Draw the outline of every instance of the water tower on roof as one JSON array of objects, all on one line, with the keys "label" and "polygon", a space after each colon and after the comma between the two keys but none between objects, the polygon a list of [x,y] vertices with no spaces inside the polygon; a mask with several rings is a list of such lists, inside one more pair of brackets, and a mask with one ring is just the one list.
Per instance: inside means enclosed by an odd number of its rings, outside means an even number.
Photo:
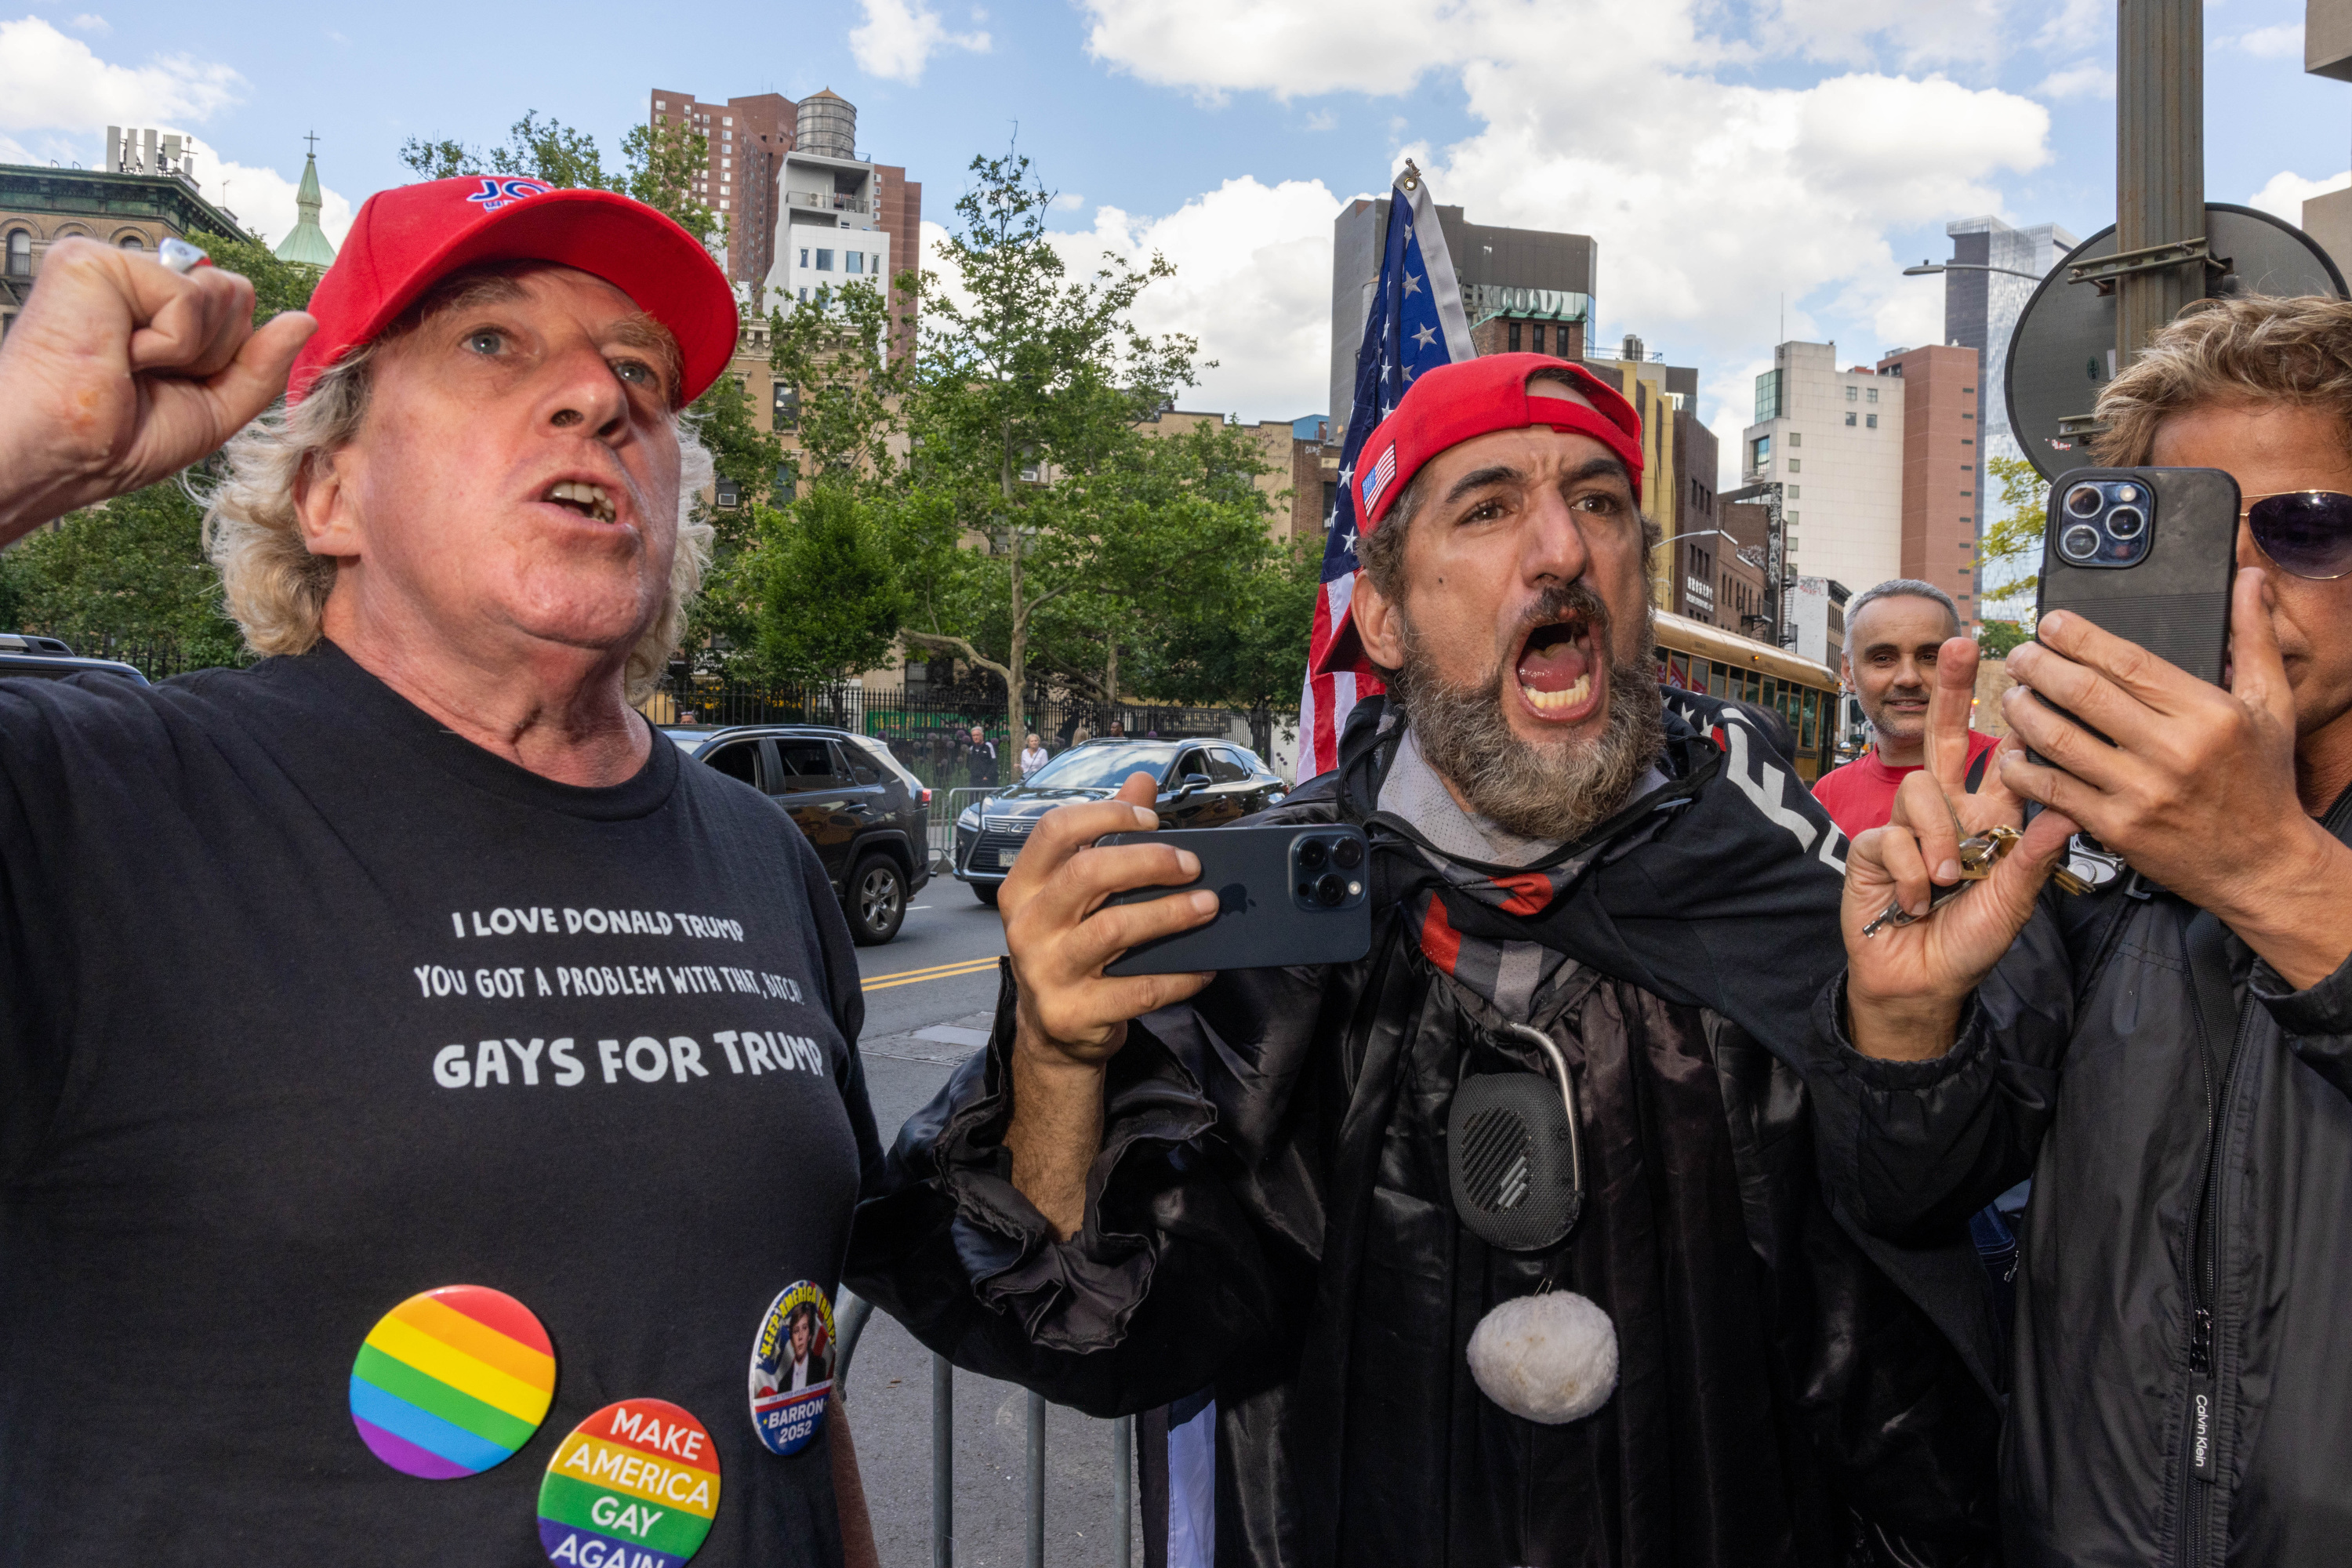
[{"label": "water tower on roof", "polygon": [[856,155],[856,110],[854,105],[827,89],[797,103],[796,151],[854,161]]}]

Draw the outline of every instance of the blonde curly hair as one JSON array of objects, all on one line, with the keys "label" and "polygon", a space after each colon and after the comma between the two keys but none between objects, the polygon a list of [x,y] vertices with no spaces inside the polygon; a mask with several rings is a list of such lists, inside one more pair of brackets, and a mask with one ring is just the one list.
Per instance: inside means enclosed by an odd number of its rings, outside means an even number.
[{"label": "blonde curly hair", "polygon": [[[301,534],[294,500],[303,473],[354,439],[367,416],[374,361],[386,346],[489,278],[511,278],[533,268],[507,266],[478,269],[446,279],[383,335],[333,364],[290,408],[281,402],[239,432],[223,447],[219,476],[198,492],[206,508],[203,527],[204,544],[221,578],[226,610],[252,651],[264,656],[302,654],[320,641],[322,614],[338,570],[332,558],[311,553]],[[638,703],[656,689],[681,635],[688,607],[698,591],[710,557],[715,530],[698,515],[698,499],[715,479],[714,462],[688,417],[675,409],[670,416],[681,453],[677,540],[667,601],[629,655],[625,676],[628,700]]]},{"label": "blonde curly hair", "polygon": [[2102,466],[2129,467],[2148,463],[2158,426],[2167,416],[2193,407],[2237,402],[2277,403],[2322,409],[2334,416],[2348,443],[2352,441],[2352,302],[2327,297],[2255,297],[2203,301],[2157,331],[2139,358],[2101,391],[2095,413],[2110,426],[2093,440],[2092,458]]}]

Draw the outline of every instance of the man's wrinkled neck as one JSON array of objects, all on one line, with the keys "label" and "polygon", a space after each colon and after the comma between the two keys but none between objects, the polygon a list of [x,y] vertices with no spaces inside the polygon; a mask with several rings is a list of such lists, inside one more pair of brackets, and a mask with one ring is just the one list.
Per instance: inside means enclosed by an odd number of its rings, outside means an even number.
[{"label": "man's wrinkled neck", "polygon": [[472,626],[462,647],[424,619],[376,605],[362,607],[339,586],[324,608],[321,632],[357,664],[459,737],[544,778],[579,787],[614,787],[635,776],[650,755],[651,729],[625,700],[625,672],[630,648],[584,648],[532,637],[509,628]]}]

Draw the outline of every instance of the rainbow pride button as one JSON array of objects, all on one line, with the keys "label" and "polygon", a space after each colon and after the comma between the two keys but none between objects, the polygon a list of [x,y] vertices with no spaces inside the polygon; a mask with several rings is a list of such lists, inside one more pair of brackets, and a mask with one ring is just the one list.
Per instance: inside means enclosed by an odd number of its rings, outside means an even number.
[{"label": "rainbow pride button", "polygon": [[679,1568],[696,1553],[709,1534],[720,1492],[719,1463],[710,1436],[695,1415],[668,1402],[647,1398],[614,1403],[585,1419],[564,1439],[550,1461],[538,1504],[541,1540],[550,1562],[571,1568]]},{"label": "rainbow pride button", "polygon": [[481,1473],[508,1459],[532,1437],[550,1407],[557,1375],[552,1347],[538,1318],[514,1299],[492,1289],[459,1284],[410,1297],[379,1321],[364,1341],[350,1375],[350,1407],[356,1428],[373,1454],[394,1468],[425,1479],[448,1479]]}]

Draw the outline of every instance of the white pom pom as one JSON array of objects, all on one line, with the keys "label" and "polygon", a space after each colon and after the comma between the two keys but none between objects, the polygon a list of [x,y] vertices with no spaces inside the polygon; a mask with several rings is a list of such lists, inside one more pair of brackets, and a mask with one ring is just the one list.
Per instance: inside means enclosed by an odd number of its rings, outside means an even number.
[{"label": "white pom pom", "polygon": [[1467,1342],[1467,1360],[1476,1384],[1488,1398],[1508,1413],[1542,1424],[1560,1424],[1580,1419],[1598,1410],[1613,1393],[1618,1371],[1618,1346],[1612,1319],[1590,1299],[1570,1291],[1553,1291],[1502,1302],[1485,1316]]}]

